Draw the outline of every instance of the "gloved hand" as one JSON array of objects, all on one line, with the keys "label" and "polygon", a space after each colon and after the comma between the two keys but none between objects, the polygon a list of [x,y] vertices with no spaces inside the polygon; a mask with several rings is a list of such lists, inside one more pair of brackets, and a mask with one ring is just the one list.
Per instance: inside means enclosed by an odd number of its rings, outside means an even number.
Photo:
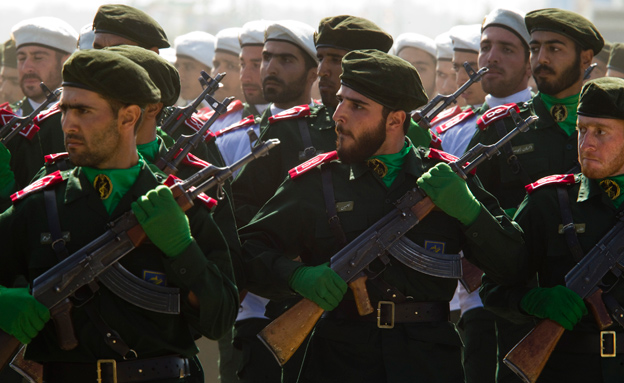
[{"label": "gloved hand", "polygon": [[347,285],[345,281],[326,264],[316,266],[303,266],[296,269],[289,279],[289,284],[291,288],[304,297],[313,301],[325,310],[330,311],[337,307],[347,290]]},{"label": "gloved hand", "polygon": [[10,168],[10,164],[11,154],[4,144],[0,143],[0,198],[8,198],[13,191],[15,185],[14,174]]},{"label": "gloved hand", "polygon": [[164,185],[160,185],[132,203],[131,207],[135,214],[138,220],[148,237],[167,257],[174,257],[182,253],[192,242],[192,238],[188,219],[173,197],[172,193],[168,187]]},{"label": "gloved hand", "polygon": [[536,287],[529,291],[522,299],[520,304],[521,308],[529,314],[541,318],[548,318],[560,324],[567,330],[572,330],[574,326],[579,322],[583,315],[587,315],[588,311],[582,298],[576,293],[564,286],[559,285],[549,288]]},{"label": "gloved hand", "polygon": [[434,204],[447,214],[457,219],[463,224],[467,226],[473,223],[477,218],[481,210],[481,206],[469,189],[465,181],[453,172],[448,164],[444,163],[438,163],[427,172],[420,177],[417,181],[418,186],[430,197]]},{"label": "gloved hand", "polygon": [[43,328],[45,324],[50,318],[50,312],[45,306],[37,301],[29,292],[27,288],[9,288],[0,286],[0,328],[7,333],[12,335],[24,344],[28,344]]}]

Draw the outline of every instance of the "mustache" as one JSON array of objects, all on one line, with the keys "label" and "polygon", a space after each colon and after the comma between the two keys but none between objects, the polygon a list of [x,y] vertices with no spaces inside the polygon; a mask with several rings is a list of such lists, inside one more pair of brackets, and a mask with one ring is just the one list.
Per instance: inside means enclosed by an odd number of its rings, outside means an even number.
[{"label": "mustache", "polygon": [[337,133],[342,135],[347,136],[353,137],[354,136],[350,133],[345,131],[342,125],[343,124],[341,124],[337,122],[335,128],[335,129]]},{"label": "mustache", "polygon": [[20,83],[22,83],[27,80],[30,79],[36,79],[40,81],[40,82],[42,81],[40,77],[37,74],[33,73],[27,73],[29,74],[25,74],[20,81]]},{"label": "mustache", "polygon": [[242,88],[247,88],[260,89],[261,87],[260,85],[253,83],[243,83],[241,84]]},{"label": "mustache", "polygon": [[533,72],[534,75],[545,74],[555,74],[555,73],[554,69],[546,65],[542,64],[541,64],[537,66]]},{"label": "mustache", "polygon": [[73,133],[69,133],[65,135],[65,143],[70,140],[74,141],[85,142],[84,137],[85,136]]},{"label": "mustache", "polygon": [[284,81],[275,76],[267,76],[267,77],[263,79],[263,85],[265,85],[267,81],[270,81],[278,83],[281,85],[285,85]]}]

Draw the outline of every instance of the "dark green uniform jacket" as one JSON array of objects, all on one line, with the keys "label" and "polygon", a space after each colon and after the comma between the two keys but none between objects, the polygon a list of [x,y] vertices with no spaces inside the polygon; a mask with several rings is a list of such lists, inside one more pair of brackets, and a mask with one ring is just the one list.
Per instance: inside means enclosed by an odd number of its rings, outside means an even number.
[{"label": "dark green uniform jacket", "polygon": [[[525,119],[531,114],[537,115],[539,119],[528,132],[517,135],[511,142],[512,149],[520,164],[521,170],[514,169],[508,163],[508,155],[503,151],[495,158],[480,165],[477,170],[477,174],[486,190],[495,195],[504,209],[518,207],[525,194],[524,186],[548,175],[566,173],[572,170],[577,163],[577,134],[567,135],[554,120],[538,94],[528,103],[527,107],[522,107],[520,115]],[[494,143],[502,138],[492,124],[485,130],[478,130],[468,146],[469,149],[477,143],[488,144]],[[507,133],[515,127],[510,117],[504,120]]]},{"label": "dark green uniform jacket", "polygon": [[[91,302],[107,324],[118,332],[128,345],[142,358],[174,354],[179,354],[189,357],[198,353],[190,327],[213,339],[218,338],[231,328],[238,310],[238,297],[226,243],[207,209],[202,206],[196,206],[188,213],[194,242],[175,259],[166,258],[159,249],[148,241],[127,255],[121,262],[131,272],[140,278],[148,280],[150,275],[166,279],[167,286],[178,286],[181,290],[181,315],[155,313],[139,308],[114,295],[101,286]],[[106,231],[108,223],[130,209],[130,203],[161,183],[159,179],[144,165],[134,184],[121,200],[112,215],[108,215],[96,192],[80,168],[61,172],[64,181],[47,187],[55,189],[61,230],[69,233],[71,238],[66,245],[70,255]],[[49,233],[44,202],[43,193],[38,191],[18,201],[0,216],[0,235],[4,247],[0,255],[0,285],[9,286],[17,275],[25,275],[30,282],[59,261],[49,244],[42,244],[42,233]],[[92,362],[102,358],[120,359],[119,355],[105,345],[103,338],[87,316],[84,308],[75,307],[72,315],[79,346],[71,351],[61,351],[58,346],[52,320],[28,346],[27,358],[40,362],[53,361]],[[186,300],[190,289],[199,297],[200,309],[195,311]]]},{"label": "dark green uniform jacket", "polygon": [[[459,354],[460,340],[452,324],[444,322],[397,324],[393,330],[378,329],[374,323],[321,319],[316,329],[306,356],[307,367],[303,375],[317,381],[365,382],[400,381],[455,382],[463,380]],[[328,261],[339,249],[326,217],[320,170],[316,168],[293,180],[286,180],[271,199],[262,208],[249,225],[240,230],[247,273],[247,285],[250,291],[277,300],[294,296],[287,282],[293,271],[301,265],[295,258],[300,257],[306,265],[319,265]],[[475,177],[469,181],[473,193],[497,218],[485,208],[471,227],[465,227],[455,219],[436,209],[406,235],[424,248],[438,249],[445,253],[457,253],[462,249],[467,258],[494,276],[500,283],[511,282],[516,270],[522,269],[524,260],[517,256],[522,242],[520,232],[503,213],[492,196],[483,189]],[[427,150],[421,149],[408,153],[403,167],[391,187],[387,188],[381,179],[364,164],[346,165],[337,160],[324,166],[331,167],[336,202],[348,207],[338,213],[348,241],[352,240],[394,208],[394,202],[415,186],[417,178],[438,161],[423,158]],[[416,301],[450,302],[457,284],[456,280],[433,277],[415,271],[392,259],[381,276],[385,281]],[[380,300],[380,293],[368,282],[368,288],[372,303]],[[327,349],[318,345],[326,340],[332,345]],[[349,291],[344,299],[353,300]],[[349,357],[344,356],[348,349]]]},{"label": "dark green uniform jacket", "polygon": [[[576,263],[561,231],[562,221],[556,189],[558,185],[543,185],[526,197],[514,218],[524,231],[529,268],[528,278],[537,272],[540,286],[547,287],[558,285],[565,285],[564,277]],[[599,358],[599,331],[591,314],[582,318],[572,332],[566,331],[560,342],[562,346],[555,349],[541,376],[544,382],[621,382],[624,376],[624,350],[618,350],[618,358]],[[585,255],[615,225],[617,213],[624,208],[616,209],[611,201],[596,181],[578,174],[573,184],[560,186],[567,189],[574,223],[582,226],[583,231],[577,228],[577,236]],[[495,283],[486,274],[481,294],[483,301],[487,308],[508,319],[518,323],[525,323],[536,319],[520,309],[521,298],[531,289],[523,284],[510,287],[503,287]],[[576,347],[565,344],[566,338],[577,339],[586,334],[594,334],[595,342],[593,350],[586,346]],[[624,304],[624,287],[621,282],[616,284],[611,293],[620,304]],[[624,337],[624,332],[618,324],[607,330],[618,331],[617,337]],[[607,277],[603,281],[614,281]]]}]

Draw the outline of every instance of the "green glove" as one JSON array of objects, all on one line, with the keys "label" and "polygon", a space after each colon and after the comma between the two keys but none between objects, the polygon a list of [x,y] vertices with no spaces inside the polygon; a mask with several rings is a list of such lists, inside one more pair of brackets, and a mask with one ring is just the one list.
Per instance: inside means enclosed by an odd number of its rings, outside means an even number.
[{"label": "green glove", "polygon": [[325,310],[330,311],[337,307],[347,290],[347,283],[335,272],[326,264],[312,267],[310,266],[304,266],[297,268],[288,281],[291,288],[304,297],[313,301]]},{"label": "green glove", "polygon": [[417,181],[418,186],[430,197],[434,204],[447,214],[457,219],[463,224],[467,226],[473,224],[481,212],[481,205],[472,194],[464,180],[452,171],[449,165],[445,163],[438,163],[427,172],[420,177]]},{"label": "green glove", "polygon": [[578,323],[583,315],[587,315],[588,311],[581,297],[571,290],[564,286],[558,285],[551,288],[546,288],[536,287],[529,291],[522,299],[520,304],[521,308],[529,314],[541,318],[548,318],[560,324],[567,330],[572,330],[574,326]]},{"label": "green glove", "polygon": [[14,174],[10,168],[10,164],[11,154],[4,144],[0,143],[0,198],[8,198],[15,190],[15,183]]},{"label": "green glove", "polygon": [[45,324],[50,318],[50,313],[48,309],[34,298],[29,292],[27,288],[7,288],[0,285],[0,328],[4,331],[18,339],[21,343],[28,344],[43,328]]},{"label": "green glove", "polygon": [[182,253],[192,242],[192,238],[188,218],[178,205],[168,187],[164,185],[160,185],[143,196],[131,205],[137,219],[152,242],[169,257],[174,257]]}]

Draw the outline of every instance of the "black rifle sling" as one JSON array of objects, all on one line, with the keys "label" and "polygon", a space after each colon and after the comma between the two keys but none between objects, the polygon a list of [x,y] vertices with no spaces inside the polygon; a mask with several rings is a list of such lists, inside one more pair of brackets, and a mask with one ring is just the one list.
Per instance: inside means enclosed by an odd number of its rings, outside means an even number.
[{"label": "black rifle sling", "polygon": [[299,118],[297,121],[299,129],[303,144],[304,150],[299,153],[299,161],[306,161],[312,158],[318,154],[312,143],[312,142],[308,126],[304,118]]},{"label": "black rifle sling", "polygon": [[342,249],[347,243],[346,236],[342,228],[340,220],[337,214],[336,204],[332,176],[331,168],[329,164],[321,164],[321,170],[323,193],[329,225],[332,232],[334,234],[336,243],[339,249]]},{"label": "black rifle sling", "polygon": [[585,255],[579,242],[573,220],[567,188],[560,186],[556,188],[560,207],[560,212],[562,220],[562,230],[569,249],[573,256],[574,260],[578,263]]},{"label": "black rifle sling", "polygon": [[[525,186],[533,182],[526,172],[522,167],[518,158],[513,152],[513,149],[510,142],[509,142],[503,146],[502,149],[506,157],[506,161],[514,175],[520,175],[523,179],[522,181]],[[499,120],[494,123],[494,127],[499,137],[502,138],[508,133],[506,128],[504,122]]]},{"label": "black rifle sling", "polygon": [[[112,349],[125,358],[135,352],[130,349],[117,332],[108,326],[93,306],[90,301],[95,292],[91,286],[87,285],[77,291],[73,298],[78,306],[83,307],[91,320],[103,337],[106,344]],[[44,190],[44,200],[49,228],[51,236],[51,246],[60,262],[66,258],[69,254],[65,244],[66,242],[62,234],[58,209],[56,202],[56,190],[53,188]]]}]

